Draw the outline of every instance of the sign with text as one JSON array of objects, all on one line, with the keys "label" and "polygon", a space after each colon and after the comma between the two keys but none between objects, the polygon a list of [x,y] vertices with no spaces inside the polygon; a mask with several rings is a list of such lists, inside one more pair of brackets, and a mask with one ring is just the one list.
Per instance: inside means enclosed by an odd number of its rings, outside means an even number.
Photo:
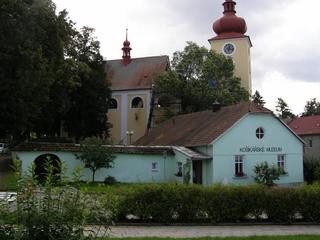
[{"label": "sign with text", "polygon": [[240,152],[273,152],[277,153],[278,152],[282,152],[282,147],[274,147],[276,146],[269,147],[261,146],[263,147],[257,146],[245,146],[240,148]]}]

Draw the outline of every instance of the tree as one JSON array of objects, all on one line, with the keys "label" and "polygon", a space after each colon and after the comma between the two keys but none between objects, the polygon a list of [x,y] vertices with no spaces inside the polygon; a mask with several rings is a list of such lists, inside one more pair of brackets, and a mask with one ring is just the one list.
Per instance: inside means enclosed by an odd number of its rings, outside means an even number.
[{"label": "tree", "polygon": [[256,90],[254,94],[253,96],[252,94],[252,101],[258,105],[260,106],[264,106],[265,105],[265,101],[264,101],[262,96],[260,95],[259,91]]},{"label": "tree", "polygon": [[74,137],[78,140],[85,137],[108,132],[108,127],[106,115],[108,98],[110,98],[110,91],[103,68],[102,57],[99,52],[99,42],[93,37],[93,29],[84,28],[80,31],[74,28],[73,22],[69,19],[66,10],[56,14],[56,9],[52,0],[1,0],[0,9],[0,100],[0,138],[13,138],[15,143],[29,138],[31,133],[35,133],[37,137],[42,136],[54,136],[59,135],[63,125],[70,136]]},{"label": "tree", "polygon": [[95,174],[98,169],[104,168],[108,168],[112,167],[113,160],[114,158],[112,155],[110,148],[106,147],[103,140],[99,138],[95,137],[90,137],[92,138],[87,138],[83,141],[81,143],[80,148],[81,154],[76,157],[81,160],[84,164],[86,168],[89,168],[92,172],[92,182],[96,181],[95,180]]},{"label": "tree", "polygon": [[67,112],[64,120],[66,129],[69,134],[75,137],[76,141],[77,141],[83,138],[105,133],[107,136],[109,127],[106,114],[108,109],[108,101],[111,96],[111,94],[104,69],[103,59],[100,53],[100,48],[99,43],[93,35],[94,30],[92,28],[84,27],[74,37],[73,43],[69,49],[69,54],[72,58],[72,63],[77,69],[78,84],[71,93],[70,100],[70,108]]},{"label": "tree", "polygon": [[63,49],[64,43],[68,37],[67,32],[71,23],[67,20],[65,12],[60,13],[56,15],[55,10],[55,6],[51,0],[1,0],[0,23],[1,30],[0,39],[0,109],[1,113],[0,118],[0,133],[1,137],[11,136],[17,140],[22,140],[28,137],[42,117],[42,112],[49,100],[49,94],[50,88],[56,77],[56,73],[64,59],[64,53]]},{"label": "tree", "polygon": [[289,108],[288,105],[282,98],[278,98],[276,109],[276,110],[278,113],[278,117],[282,118],[280,119],[292,118],[294,115]]},{"label": "tree", "polygon": [[302,114],[302,116],[309,116],[316,115],[320,115],[320,102],[318,102],[316,98],[314,98],[309,101],[308,100],[305,106],[304,111]]},{"label": "tree", "polygon": [[162,103],[172,104],[177,102],[181,104],[181,113],[192,112],[209,109],[215,100],[219,101],[223,105],[228,105],[236,103],[242,100],[248,101],[249,97],[248,92],[240,86],[240,79],[233,76],[234,67],[232,59],[208,50],[204,47],[200,47],[196,44],[188,41],[187,45],[182,52],[178,51],[173,54],[173,58],[171,64],[172,68],[158,76],[155,81],[155,91]]},{"label": "tree", "polygon": [[278,180],[281,173],[280,169],[274,165],[270,166],[269,166],[267,162],[263,162],[259,164],[258,164],[254,167],[254,171],[255,175],[254,179],[257,183],[265,185],[269,187],[273,186],[275,180]]}]

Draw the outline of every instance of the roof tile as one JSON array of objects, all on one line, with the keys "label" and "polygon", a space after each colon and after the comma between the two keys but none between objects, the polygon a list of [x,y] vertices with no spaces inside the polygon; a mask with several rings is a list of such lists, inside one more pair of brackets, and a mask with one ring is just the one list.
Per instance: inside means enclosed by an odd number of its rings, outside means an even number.
[{"label": "roof tile", "polygon": [[152,145],[183,146],[187,147],[202,146],[210,144],[211,142],[222,134],[234,124],[242,117],[249,112],[256,113],[273,113],[270,110],[252,103],[243,102],[235,105],[223,107],[217,112],[210,111],[205,111],[181,115],[176,116],[164,122],[156,128],[151,130],[148,134],[141,138],[135,143],[138,145]]}]

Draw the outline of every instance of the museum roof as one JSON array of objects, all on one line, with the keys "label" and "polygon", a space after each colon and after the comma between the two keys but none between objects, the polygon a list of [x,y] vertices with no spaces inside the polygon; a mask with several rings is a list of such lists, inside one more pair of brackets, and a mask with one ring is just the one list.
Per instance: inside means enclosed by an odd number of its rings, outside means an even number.
[{"label": "museum roof", "polygon": [[[37,142],[26,142],[20,144],[12,149],[12,151],[20,152],[25,151],[54,152],[79,152],[81,151],[80,146],[80,144],[68,143],[59,143]],[[135,146],[113,145],[106,145],[106,147],[110,147],[114,153],[142,153],[146,154],[151,153],[149,154],[156,153],[162,153],[165,151],[172,151],[172,147],[162,146]]]},{"label": "museum roof", "polygon": [[[193,150],[189,149],[185,147],[177,146],[143,146],[127,145],[129,146],[121,145],[107,145],[105,146],[112,149],[112,153],[137,154],[162,154],[166,153],[168,154],[172,154],[177,151],[185,155],[192,160],[204,160],[211,159],[211,157]],[[57,143],[35,142],[26,142],[20,144],[11,150],[14,152],[72,152],[76,153],[77,152],[81,152],[80,144],[68,143]]]},{"label": "museum roof", "polygon": [[131,58],[130,63],[124,65],[122,59],[112,60],[107,60],[105,63],[105,70],[107,74],[108,79],[111,83],[111,87],[112,91],[139,89],[151,89],[153,81],[155,75],[164,71],[168,68],[169,64],[169,56],[153,56],[151,57],[135,58]]},{"label": "museum roof", "polygon": [[230,128],[247,113],[267,113],[272,114],[272,112],[268,109],[250,102],[244,102],[233,105],[224,107],[217,111],[210,110],[175,116],[164,122],[157,127],[151,130],[148,134],[141,138],[135,143],[138,145],[151,145],[182,146],[189,147],[204,146],[209,144],[221,135],[228,129]]},{"label": "museum roof", "polygon": [[320,135],[320,115],[316,115],[314,116],[307,116],[296,118],[295,118],[287,124],[296,134],[301,135]]}]

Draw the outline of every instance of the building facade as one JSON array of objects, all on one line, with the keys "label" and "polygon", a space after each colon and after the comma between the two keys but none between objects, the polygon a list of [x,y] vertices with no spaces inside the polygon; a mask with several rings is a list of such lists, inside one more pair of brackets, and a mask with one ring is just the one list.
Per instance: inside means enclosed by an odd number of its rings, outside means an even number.
[{"label": "building facade", "polygon": [[[215,183],[249,184],[254,182],[254,166],[263,162],[280,167],[283,173],[277,183],[287,185],[303,183],[303,141],[269,110],[250,103],[242,103],[212,111],[206,111],[176,116],[164,122],[136,142],[138,146],[105,146],[112,148],[115,156],[113,168],[97,170],[96,177],[97,181],[103,181],[105,177],[112,176],[121,182],[139,182],[150,183],[155,182],[182,183],[188,175],[190,183],[208,185]],[[14,151],[14,157],[22,161],[23,170],[27,169],[33,164],[38,165],[44,162],[38,159],[48,156],[52,159],[58,159],[67,163],[69,177],[77,165],[84,168],[83,180],[91,180],[91,174],[76,157],[80,150],[79,145],[65,144],[42,144],[26,143],[17,147]]]},{"label": "building facade", "polygon": [[109,106],[108,119],[112,126],[110,133],[112,142],[115,144],[127,144],[129,145],[135,142],[138,138],[142,137],[151,126],[153,121],[153,109],[154,105],[153,86],[153,82],[156,75],[165,71],[166,71],[169,66],[169,60],[168,56],[158,56],[139,58],[131,58],[131,50],[130,43],[126,37],[122,47],[123,54],[122,59],[105,61],[105,70],[107,74],[107,77],[111,84],[112,96]]},{"label": "building facade", "polygon": [[308,116],[296,118],[292,119],[288,124],[289,127],[298,135],[304,140],[305,144],[304,151],[304,155],[305,157],[310,159],[314,158],[320,160],[320,115],[317,115],[313,116]]},{"label": "building facade", "polygon": [[236,12],[235,7],[236,3],[232,0],[227,0],[223,3],[224,9],[224,16],[219,19],[213,23],[213,30],[217,35],[208,40],[211,45],[211,49],[217,53],[221,53],[228,57],[232,57],[235,67],[235,76],[241,78],[241,86],[247,90],[251,94],[252,90],[251,69],[251,62],[250,51],[252,44],[249,36],[245,35],[247,28],[246,22],[243,18],[236,16]]}]

